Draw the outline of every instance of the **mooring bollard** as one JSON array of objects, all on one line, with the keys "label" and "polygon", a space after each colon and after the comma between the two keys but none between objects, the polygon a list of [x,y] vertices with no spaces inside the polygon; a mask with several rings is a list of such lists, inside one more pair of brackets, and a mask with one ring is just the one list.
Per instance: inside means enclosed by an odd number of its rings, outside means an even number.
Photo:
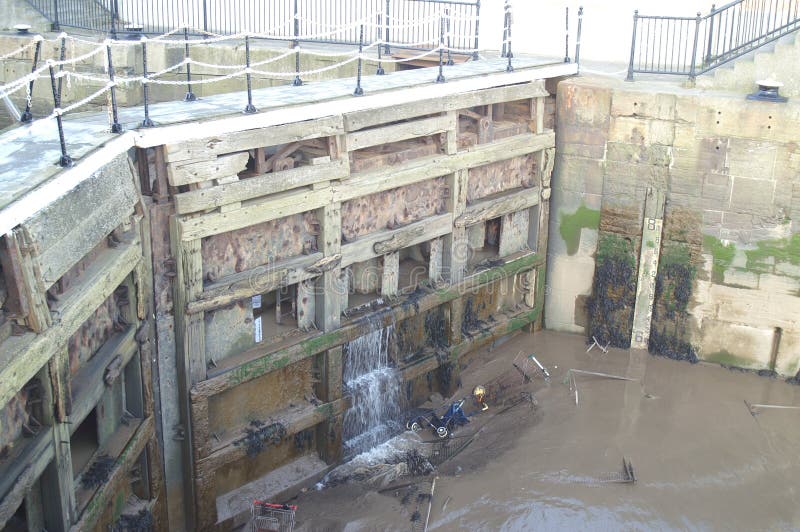
[{"label": "mooring bollard", "polygon": [[146,39],[144,36],[141,41],[142,48],[143,68],[143,80],[142,80],[144,104],[144,119],[142,122],[142,127],[154,127],[155,123],[150,119],[149,112],[149,79],[148,74],[147,51],[147,46]]},{"label": "mooring bollard", "polygon": [[57,88],[55,78],[55,72],[52,63],[49,66],[49,70],[51,81],[51,85],[54,102],[54,111],[56,118],[60,144],[61,154],[59,165],[65,168],[71,167],[75,164],[72,159],[68,154],[66,148],[61,111],[61,99],[60,90]]},{"label": "mooring bollard", "polygon": [[363,50],[364,30],[364,26],[363,23],[360,27],[359,44],[359,50],[357,72],[357,85],[353,95],[362,96],[364,93],[363,89],[361,85],[362,73],[362,54]]},{"label": "mooring bollard", "polygon": [[192,102],[198,100],[192,89],[191,76],[190,52],[189,43],[188,26],[184,26],[184,30],[185,52],[186,70],[187,92],[184,98],[184,102]]},{"label": "mooring bollard", "polygon": [[251,66],[250,45],[250,38],[248,34],[245,38],[246,66],[246,76],[247,94],[248,102],[243,112],[246,114],[252,114],[257,112],[257,110],[253,104],[252,99],[252,89],[251,74],[250,70]]},{"label": "mooring bollard", "polygon": [[116,95],[115,74],[113,64],[111,47],[110,43],[106,43],[107,52],[108,72],[110,85],[111,107],[112,114],[111,133],[121,133],[123,129],[118,119],[118,111]]}]

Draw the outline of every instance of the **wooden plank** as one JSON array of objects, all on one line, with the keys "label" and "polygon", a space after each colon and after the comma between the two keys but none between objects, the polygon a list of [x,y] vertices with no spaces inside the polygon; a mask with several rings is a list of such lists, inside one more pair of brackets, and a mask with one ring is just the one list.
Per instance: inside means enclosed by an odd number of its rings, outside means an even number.
[{"label": "wooden plank", "polygon": [[188,302],[186,309],[186,314],[194,314],[218,308],[239,300],[268,292],[315,277],[321,273],[319,266],[324,259],[321,253],[317,252],[310,255],[303,255],[261,266],[227,276],[209,285],[192,301]]},{"label": "wooden plank", "polygon": [[313,281],[303,281],[297,284],[296,306],[297,310],[297,328],[304,332],[307,332],[316,328],[315,321],[315,291]]},{"label": "wooden plank", "polygon": [[352,174],[351,178],[339,185],[334,185],[333,201],[344,201],[450,174],[460,170],[476,167],[532,153],[555,145],[555,136],[553,132],[547,132],[541,135],[529,134],[518,135],[487,144],[474,146],[452,155],[443,154],[417,158],[400,165],[394,165],[367,172]]},{"label": "wooden plank", "polygon": [[[329,136],[343,133],[343,120],[340,116],[330,116],[297,122],[224,134],[216,134],[197,139],[189,140],[175,144],[167,144],[166,151],[166,161],[170,163],[189,160],[195,161],[209,160],[219,155],[268,146],[272,146],[316,138]],[[213,129],[213,124],[208,124],[209,129]]]},{"label": "wooden plank", "polygon": [[0,405],[5,405],[18,390],[40,370],[58,348],[65,345],[74,332],[78,329],[113,292],[130,272],[135,268],[141,258],[141,252],[137,240],[120,244],[117,248],[107,249],[87,269],[80,280],[64,294],[54,308],[54,312],[60,319],[41,335],[27,335],[6,339],[0,358]]},{"label": "wooden plank", "polygon": [[515,192],[510,193],[497,197],[480,201],[468,206],[462,215],[455,219],[454,224],[457,227],[467,227],[524,209],[537,205],[539,202],[539,188],[525,189]]},{"label": "wooden plank", "polygon": [[[317,334],[289,347],[276,351],[270,351],[270,346],[258,345],[243,354],[245,362],[205,381],[195,384],[191,394],[192,402],[196,402],[208,397],[219,394],[231,388],[325,351],[342,345],[373,330],[374,324],[365,320],[355,320],[347,325],[329,332]],[[534,253],[525,253],[507,258],[502,265],[475,273],[459,283],[430,291],[416,300],[414,305],[407,305],[402,298],[391,305],[391,311],[380,315],[383,324],[398,323],[409,317],[423,313],[430,309],[458,298],[466,292],[545,263],[545,257]]]},{"label": "wooden plank", "polygon": [[[300,409],[292,408],[271,414],[269,419],[283,424],[286,429],[287,436],[291,436],[316,425],[347,410],[350,406],[351,402],[348,396],[335,401],[317,406],[309,405]],[[199,460],[197,466],[202,475],[212,472],[225,465],[247,457],[247,451],[246,446],[234,445],[235,440],[241,438],[244,434],[236,434],[233,439],[222,443],[208,456]]]},{"label": "wooden plank", "polygon": [[97,491],[87,505],[78,521],[70,530],[74,532],[79,532],[87,530],[92,530],[115,496],[122,491],[123,483],[130,482],[127,473],[136,462],[148,443],[154,436],[154,422],[152,417],[148,417],[140,423],[134,434],[130,439],[118,457],[105,485]]},{"label": "wooden plank", "polygon": [[392,298],[396,296],[398,292],[399,276],[399,254],[396,250],[383,255],[383,262],[381,286],[381,290],[380,291],[382,296]]},{"label": "wooden plank", "polygon": [[18,288],[19,304],[18,308],[26,312],[19,318],[24,318],[27,325],[35,332],[42,332],[51,324],[51,315],[46,301],[45,288],[35,269],[34,263],[31,257],[30,249],[24,244],[29,241],[24,237],[27,233],[22,229],[17,229],[6,236],[9,255],[12,265],[11,273],[19,276],[15,279]]},{"label": "wooden plank", "polygon": [[329,163],[313,166],[304,166],[288,170],[261,175],[204,189],[195,190],[175,195],[176,212],[182,214],[215,208],[224,205],[273,194],[330,180],[341,179],[347,176],[349,171],[344,160],[336,160]]},{"label": "wooden plank", "polygon": [[437,238],[430,241],[430,254],[428,272],[428,276],[434,283],[438,283],[442,277],[443,245],[444,243],[443,238]]},{"label": "wooden plank", "polygon": [[0,470],[0,529],[2,529],[23,501],[30,490],[53,458],[53,441],[52,428],[43,428],[39,435],[27,443],[22,450],[17,452],[17,456],[7,462],[7,466]]},{"label": "wooden plank", "polygon": [[115,335],[104,344],[100,349],[78,372],[71,380],[72,396],[72,413],[70,417],[70,432],[74,433],[96,405],[106,390],[108,385],[106,381],[106,369],[118,356],[120,360],[120,368],[124,368],[137,351],[138,345],[134,337],[136,330],[130,325],[126,331]]},{"label": "wooden plank", "polygon": [[226,213],[212,213],[178,221],[181,228],[181,237],[184,241],[188,241],[235,230],[299,213],[314,210],[332,201],[332,192],[330,188],[315,190],[304,188],[273,195],[265,199],[242,205],[241,209]]},{"label": "wooden plank", "polygon": [[500,102],[511,101],[548,95],[542,80],[536,80],[517,84],[476,90],[427,99],[420,98],[416,101],[392,106],[377,112],[370,110],[357,111],[347,114],[344,119],[344,127],[346,131],[351,132],[384,123],[402,120],[416,116],[446,111],[451,111]]},{"label": "wooden plank", "polygon": [[191,160],[168,163],[167,170],[169,184],[173,186],[180,186],[223,178],[236,175],[246,169],[249,158],[248,152],[240,152],[227,155],[221,155],[211,160],[203,160],[197,161]]},{"label": "wooden plank", "polygon": [[30,310],[30,304],[27,295],[27,289],[23,280],[22,259],[19,245],[13,232],[10,232],[4,236],[0,237],[0,265],[2,269],[7,293],[7,299],[4,306],[6,312],[21,318],[26,317]]},{"label": "wooden plank", "polygon": [[347,135],[347,147],[350,152],[374,146],[420,137],[443,133],[453,128],[454,122],[450,116],[436,116],[429,118],[419,119],[399,124],[358,131]]},{"label": "wooden plank", "polygon": [[358,262],[362,262],[399,249],[417,244],[440,237],[450,232],[452,228],[452,215],[448,213],[431,217],[397,229],[380,231],[360,238],[356,241],[342,245],[342,267]]},{"label": "wooden plank", "polygon": [[502,216],[500,237],[498,249],[498,255],[502,257],[522,250],[527,246],[529,231],[529,219],[530,209],[522,209]]}]

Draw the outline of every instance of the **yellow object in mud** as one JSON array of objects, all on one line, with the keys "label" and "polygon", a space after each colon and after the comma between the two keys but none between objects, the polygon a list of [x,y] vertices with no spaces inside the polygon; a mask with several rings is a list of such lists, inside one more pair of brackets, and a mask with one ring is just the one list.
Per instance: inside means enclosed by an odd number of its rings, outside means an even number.
[{"label": "yellow object in mud", "polygon": [[489,408],[485,401],[486,391],[484,387],[480,385],[476,385],[472,393],[476,402],[481,406],[481,410],[484,411]]}]

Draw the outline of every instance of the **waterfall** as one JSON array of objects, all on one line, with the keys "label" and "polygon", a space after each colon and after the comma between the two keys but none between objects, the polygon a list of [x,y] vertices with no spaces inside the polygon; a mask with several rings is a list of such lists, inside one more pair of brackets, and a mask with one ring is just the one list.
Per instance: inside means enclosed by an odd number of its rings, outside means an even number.
[{"label": "waterfall", "polygon": [[373,331],[348,343],[345,347],[344,371],[343,378],[345,387],[353,401],[352,407],[344,414],[344,435],[345,456],[350,457],[368,450],[381,443],[402,430],[401,420],[402,412],[399,376],[389,364],[388,348],[394,329],[393,324],[381,329],[380,318],[373,320]]}]

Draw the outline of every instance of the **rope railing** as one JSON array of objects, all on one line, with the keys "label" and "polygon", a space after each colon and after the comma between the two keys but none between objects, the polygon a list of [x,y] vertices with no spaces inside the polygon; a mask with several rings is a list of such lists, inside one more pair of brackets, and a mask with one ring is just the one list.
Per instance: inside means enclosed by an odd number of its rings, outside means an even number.
[{"label": "rope railing", "polygon": [[[359,38],[358,48],[337,52],[316,50],[301,44],[294,34],[284,37],[293,44],[290,50],[254,62],[251,56],[253,40],[279,40],[258,32],[245,31],[230,35],[218,35],[200,39],[189,39],[189,26],[185,25],[152,37],[141,36],[137,41],[113,39],[96,42],[62,33],[54,38],[47,39],[37,35],[31,41],[4,55],[5,59],[28,55],[33,47],[36,51],[30,73],[0,86],[0,99],[26,89],[26,112],[32,120],[31,98],[34,82],[49,78],[53,94],[53,109],[40,121],[53,120],[57,122],[61,152],[60,164],[65,167],[74,164],[67,150],[63,121],[66,115],[92,104],[107,108],[110,130],[113,134],[122,132],[117,103],[117,92],[142,87],[144,117],[140,127],[151,127],[155,125],[150,116],[152,86],[187,86],[186,102],[195,100],[192,85],[211,85],[235,79],[243,79],[246,84],[247,103],[243,113],[257,113],[253,99],[252,76],[279,79],[293,79],[310,78],[357,63],[357,83],[354,95],[363,96],[362,75],[364,63],[377,63],[377,74],[384,74],[383,64],[408,63],[438,56],[438,75],[434,81],[441,83],[446,81],[445,68],[453,63],[451,54],[477,55],[478,49],[452,43],[458,35],[452,29],[453,14],[445,8],[437,13],[437,37],[409,43],[395,40],[383,30],[385,25],[378,23],[370,24],[366,16],[358,20]],[[232,42],[244,44],[244,62],[236,64],[210,62],[192,58],[199,48],[223,41]],[[155,43],[162,45],[180,45],[184,47],[184,57],[173,64],[152,73],[148,68],[148,46]],[[116,75],[112,49],[120,46],[140,48],[141,65],[136,65],[142,75]],[[73,80],[102,85],[86,97],[70,103],[64,102],[61,85],[64,80],[69,94]],[[335,58],[334,63],[316,68],[300,69],[301,56]],[[382,52],[390,47],[419,48],[419,52],[407,57],[385,57]],[[509,47],[507,71],[512,71],[510,2],[507,9],[506,30],[503,44]],[[296,57],[295,68],[288,70],[264,68],[292,56]],[[40,58],[43,45],[58,53],[58,58]],[[422,21],[408,21],[409,25],[423,25],[433,20],[433,16],[426,16]],[[192,76],[192,66],[206,70],[200,78]],[[375,20],[382,18],[382,13],[369,15]],[[366,40],[367,33],[374,33],[374,39]],[[96,59],[101,53],[106,54],[103,61]],[[79,46],[91,49],[78,51]],[[352,27],[353,22],[342,26]],[[182,33],[183,39],[175,39]]]}]

